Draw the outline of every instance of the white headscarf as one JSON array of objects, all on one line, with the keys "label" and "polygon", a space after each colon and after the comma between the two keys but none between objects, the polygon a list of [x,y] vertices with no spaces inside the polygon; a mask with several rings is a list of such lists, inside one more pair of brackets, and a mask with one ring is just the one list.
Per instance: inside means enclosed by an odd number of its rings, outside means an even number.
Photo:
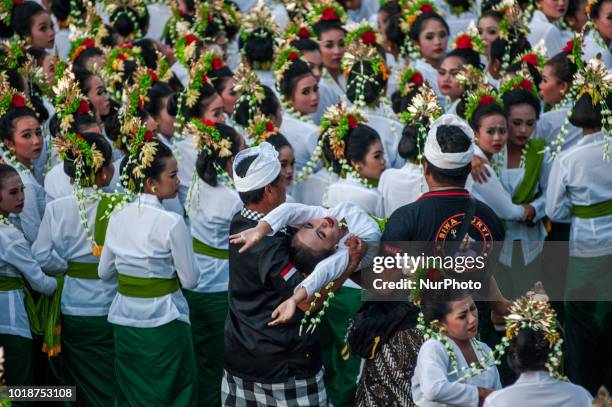
[{"label": "white headscarf", "polygon": [[[424,155],[428,162],[440,169],[454,169],[463,167],[471,162],[474,152],[474,144],[473,146],[474,134],[470,126],[456,115],[446,114],[436,120],[432,125],[428,133],[426,142],[424,148]],[[436,136],[438,128],[443,125],[455,126],[461,129],[471,141],[468,150],[464,152],[450,153],[442,152]]]},{"label": "white headscarf", "polygon": [[[255,147],[248,148],[238,153],[235,158],[233,164],[233,179],[237,192],[244,192],[253,191],[264,187],[272,182],[278,177],[281,167],[278,157],[278,153],[272,145],[266,142],[264,142]],[[237,175],[236,170],[237,166],[245,159],[254,155],[258,156],[250,165],[245,176],[241,177]]]}]

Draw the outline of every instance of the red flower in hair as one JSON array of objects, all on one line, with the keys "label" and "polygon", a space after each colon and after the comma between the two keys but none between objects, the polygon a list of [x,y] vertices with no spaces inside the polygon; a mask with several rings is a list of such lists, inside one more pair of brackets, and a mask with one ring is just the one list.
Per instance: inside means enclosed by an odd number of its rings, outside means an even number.
[{"label": "red flower in hair", "polygon": [[198,40],[197,36],[193,34],[187,34],[185,38],[186,45],[189,45],[194,42]]},{"label": "red flower in hair", "polygon": [[421,6],[420,10],[422,13],[433,12],[433,8],[431,4],[423,4],[425,5]]},{"label": "red flower in hair", "polygon": [[218,57],[214,57],[211,61],[211,66],[213,70],[217,70],[221,69],[224,65],[224,64],[222,59]]},{"label": "red flower in hair", "polygon": [[326,7],[322,12],[322,20],[325,21],[333,20],[337,20],[339,19],[335,11],[332,7]]},{"label": "red flower in hair", "polygon": [[20,44],[19,47],[22,52],[25,53],[27,52],[27,50],[24,46]]},{"label": "red flower in hair", "polygon": [[95,47],[95,43],[93,39],[89,38],[88,38],[84,40],[82,44],[85,48],[91,48]]},{"label": "red flower in hair", "polygon": [[288,60],[290,61],[294,61],[299,59],[299,56],[297,52],[293,51],[291,51],[288,56]]},{"label": "red flower in hair", "polygon": [[13,0],[13,5],[17,5],[23,3],[24,0]]},{"label": "red flower in hair", "polygon": [[569,40],[566,44],[564,48],[563,47],[563,52],[568,53],[566,54],[571,54],[573,50],[574,45],[574,41],[573,40]]},{"label": "red flower in hair", "polygon": [[361,42],[366,45],[375,46],[376,44],[376,36],[374,32],[372,31],[365,31],[361,36]]},{"label": "red flower in hair", "polygon": [[466,34],[459,36],[456,41],[456,46],[455,44],[456,49],[473,49],[473,45],[472,40],[470,36]]},{"label": "red flower in hair", "polygon": [[147,73],[150,78],[151,78],[153,82],[157,82],[158,81],[158,77],[156,73],[156,72],[151,69],[147,69]]},{"label": "red flower in hair", "polygon": [[144,136],[144,140],[145,142],[149,142],[153,140],[153,135],[152,131],[148,130],[147,130]]},{"label": "red flower in hair", "polygon": [[538,57],[534,54],[526,54],[522,59],[522,61],[527,63],[533,66],[537,66],[539,61],[538,62]]},{"label": "red flower in hair", "polygon": [[26,105],[26,101],[24,97],[22,95],[18,94],[14,94],[12,98],[11,105],[14,108],[25,107]]},{"label": "red flower in hair", "polygon": [[76,114],[79,115],[84,115],[90,112],[90,108],[89,105],[86,100],[82,99],[81,100],[77,109]]},{"label": "red flower in hair", "polygon": [[298,31],[297,35],[298,35],[299,38],[308,38],[310,37],[310,33],[308,29],[304,27],[301,27]]},{"label": "red flower in hair", "polygon": [[201,120],[201,122],[202,124],[208,127],[216,127],[215,121],[214,123],[213,121],[206,119]]},{"label": "red flower in hair", "polygon": [[78,140],[85,140],[85,139],[81,134],[77,134],[76,137]]},{"label": "red flower in hair", "polygon": [[424,83],[424,79],[421,73],[417,72],[415,72],[410,79],[410,81],[409,82],[417,85],[421,85]]},{"label": "red flower in hair", "polygon": [[273,123],[268,121],[268,122],[265,123],[265,128],[267,132],[273,132],[274,130],[274,125]]},{"label": "red flower in hair", "polygon": [[144,101],[142,97],[139,97],[138,102],[138,108],[141,109],[144,107]]},{"label": "red flower in hair", "polygon": [[526,79],[523,79],[520,84],[520,88],[525,89],[529,91],[533,91],[534,87],[532,82]]},{"label": "red flower in hair", "polygon": [[208,78],[205,72],[202,72],[201,79],[202,83],[204,83],[208,82]]},{"label": "red flower in hair", "polygon": [[348,124],[350,129],[354,129],[358,127],[357,121],[353,115],[349,115],[348,118]]},{"label": "red flower in hair", "polygon": [[213,14],[212,12],[208,12],[208,14],[207,19],[209,23],[213,21]]},{"label": "red flower in hair", "polygon": [[122,44],[118,47],[125,49],[133,49],[133,45],[128,43],[123,43],[125,44]]},{"label": "red flower in hair", "polygon": [[477,107],[478,106],[479,108],[481,106],[495,103],[495,100],[492,96],[488,95],[484,95],[479,99]]},{"label": "red flower in hair", "polygon": [[119,53],[117,56],[118,59],[124,61],[128,59],[128,56],[124,53]]}]

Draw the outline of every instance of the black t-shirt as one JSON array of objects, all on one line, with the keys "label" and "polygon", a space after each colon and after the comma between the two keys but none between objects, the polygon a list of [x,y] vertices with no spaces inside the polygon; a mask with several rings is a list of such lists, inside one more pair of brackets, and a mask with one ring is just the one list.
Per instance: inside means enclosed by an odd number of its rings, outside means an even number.
[{"label": "black t-shirt", "polygon": [[[225,326],[224,357],[225,369],[233,375],[246,380],[264,383],[275,383],[284,382],[293,377],[300,379],[308,378],[316,375],[322,366],[318,334],[304,334],[299,337],[299,326],[304,313],[298,309],[292,320],[286,324],[275,326],[268,326],[273,310],[282,302],[291,296],[303,277],[289,261],[289,251],[292,233],[290,231],[265,238],[254,247],[242,253],[238,253],[239,245],[229,244],[229,308]],[[230,226],[230,235],[256,226],[257,222],[239,213],[234,216]]]}]

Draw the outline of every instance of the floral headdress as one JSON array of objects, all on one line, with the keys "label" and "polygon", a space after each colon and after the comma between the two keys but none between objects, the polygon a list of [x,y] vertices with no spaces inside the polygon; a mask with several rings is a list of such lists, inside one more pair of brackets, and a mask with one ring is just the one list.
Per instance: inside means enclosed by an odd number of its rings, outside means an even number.
[{"label": "floral headdress", "polygon": [[[357,63],[369,62],[372,69],[372,74],[363,73],[363,63],[361,66],[361,70],[357,72],[353,80],[356,81],[355,95],[356,99],[354,102],[355,105],[361,107],[365,106],[365,86],[367,82],[378,83],[377,78],[380,74],[385,82],[388,78],[388,71],[385,62],[376,48],[359,42],[354,42],[349,44],[342,59],[342,67],[343,75],[348,78]],[[347,83],[347,87],[352,85]]]},{"label": "floral headdress", "polygon": [[240,36],[243,41],[251,34],[257,35],[261,31],[266,31],[274,38],[279,37],[281,32],[280,28],[275,21],[269,9],[264,2],[260,0],[256,6],[243,16],[243,20],[241,25]]},{"label": "floral headdress", "polygon": [[493,10],[501,13],[502,17],[499,26],[500,37],[505,40],[509,41],[517,38],[522,35],[528,35],[529,29],[524,20],[522,11],[516,0],[503,0],[492,8]]},{"label": "floral headdress", "polygon": [[594,6],[601,0],[587,0],[585,7],[585,12],[587,16],[588,17],[590,18],[591,11],[593,6]]},{"label": "floral headdress", "polygon": [[148,99],[148,93],[151,87],[159,80],[156,72],[148,68],[142,66],[137,68],[137,70],[134,76],[134,83],[131,85],[124,88],[122,95],[122,105],[119,111],[119,117],[124,120],[130,117],[138,115],[138,110],[143,108]]},{"label": "floral headdress", "polygon": [[18,91],[10,86],[6,72],[0,71],[0,117],[4,116],[8,111],[12,108],[26,107],[33,108],[31,102],[26,98],[24,94]]},{"label": "floral headdress", "polygon": [[198,44],[202,44],[202,40],[196,33],[190,32],[180,36],[175,43],[175,55],[177,60],[186,68],[188,68],[197,56],[197,48]]},{"label": "floral headdress", "polygon": [[320,130],[321,138],[328,138],[330,146],[333,153],[334,159],[340,162],[345,159],[344,155],[345,147],[345,138],[349,131],[358,127],[358,125],[367,122],[367,119],[361,114],[359,110],[353,107],[348,107],[341,103],[327,109],[321,120]]},{"label": "floral headdress", "polygon": [[275,134],[279,133],[279,130],[269,118],[258,112],[255,116],[251,121],[249,126],[247,129],[247,133],[253,141],[251,146],[255,146],[265,141],[270,137]]},{"label": "floral headdress", "polygon": [[466,103],[465,111],[464,115],[466,120],[470,121],[476,109],[482,106],[493,104],[498,104],[499,106],[503,106],[503,102],[494,88],[485,86],[485,87],[480,88],[474,92],[470,92],[467,98]]},{"label": "floral headdress", "polygon": [[415,88],[424,85],[425,80],[422,74],[418,71],[408,66],[406,66],[403,70],[399,72],[398,88],[402,96],[405,96],[409,93]]},{"label": "floral headdress", "polygon": [[541,72],[545,64],[547,59],[545,50],[540,47],[536,47],[531,50],[525,52],[516,56],[515,60],[512,62],[516,63],[527,64],[532,66]]},{"label": "floral headdress", "polygon": [[308,15],[307,19],[310,24],[313,25],[321,21],[336,21],[344,24],[347,20],[347,16],[344,10],[341,5],[336,2],[332,0],[323,0],[319,2],[314,2],[312,10]]},{"label": "floral headdress", "polygon": [[22,70],[25,64],[28,63],[28,55],[27,50],[25,44],[22,40],[12,40],[0,43],[3,52],[0,56],[0,62],[10,68],[17,70]]},{"label": "floral headdress", "polygon": [[170,2],[169,6],[171,15],[164,27],[162,34],[162,38],[169,38],[175,46],[179,36],[184,35],[190,31],[191,27],[191,23],[185,19],[186,16],[181,12],[178,6],[178,2]]},{"label": "floral headdress", "polygon": [[[142,191],[145,177],[143,171],[151,166],[157,152],[157,146],[158,142],[153,135],[152,131],[148,130],[139,117],[135,116],[125,119],[120,131],[120,137],[125,141],[128,148],[128,164],[125,170],[132,168],[132,172],[133,178],[126,173],[120,174],[120,179],[127,193],[129,194],[135,191]],[[135,182],[139,182],[138,187]]]},{"label": "floral headdress", "polygon": [[345,43],[350,44],[356,42],[360,42],[365,45],[373,47],[382,43],[382,37],[378,31],[373,26],[365,22],[357,24],[353,24],[347,27],[348,32],[345,38]]},{"label": "floral headdress", "polygon": [[82,93],[71,68],[65,69],[61,78],[53,88],[55,96],[53,103],[58,117],[60,129],[64,132],[71,131],[75,116],[93,115],[88,101]]},{"label": "floral headdress", "polygon": [[287,43],[285,43],[278,53],[275,61],[273,65],[273,69],[276,79],[277,88],[278,87],[283,78],[285,73],[289,68],[294,61],[300,60],[301,56],[301,52],[297,49],[291,46]]},{"label": "floral headdress", "polygon": [[109,16],[110,16],[118,10],[120,10],[113,18],[117,18],[122,15],[128,17],[131,21],[135,31],[134,34],[136,38],[142,38],[146,34],[141,31],[137,18],[143,18],[147,13],[146,2],[135,0],[105,0],[105,6]]},{"label": "floral headdress", "polygon": [[107,52],[105,65],[102,70],[103,76],[107,85],[111,91],[111,97],[116,101],[121,100],[121,94],[120,90],[124,85],[125,80],[124,75],[124,61],[131,61],[139,65],[143,65],[144,61],[141,55],[141,49],[130,44],[123,44],[113,48]]},{"label": "floral headdress", "polygon": [[506,321],[506,337],[509,341],[516,337],[521,329],[528,328],[543,334],[551,350],[546,367],[548,368],[550,375],[558,379],[565,379],[559,373],[559,369],[562,359],[562,340],[558,331],[558,324],[555,311],[547,301],[539,301],[532,298],[522,297],[515,301],[509,309],[509,315],[505,317]]},{"label": "floral headdress", "polygon": [[[0,63],[1,63],[17,71],[27,80],[30,85],[30,94],[34,95],[40,90],[43,95],[51,95],[51,90],[44,75],[42,67],[37,64],[33,56],[28,54],[23,41],[15,39],[8,42],[2,42],[1,47],[4,53],[0,55]],[[35,87],[31,85],[36,85]]]},{"label": "floral headdress", "polygon": [[469,90],[473,90],[479,88],[485,84],[485,77],[483,72],[479,69],[471,65],[464,65],[454,76],[464,89]]},{"label": "floral headdress", "polygon": [[198,6],[196,8],[196,14],[193,28],[198,32],[204,34],[207,30],[209,23],[214,22],[222,30],[227,32],[229,27],[239,27],[241,23],[241,16],[235,5],[233,3],[220,0],[212,0],[214,1],[203,2]]},{"label": "floral headdress", "polygon": [[265,99],[265,92],[255,72],[251,69],[247,63],[242,62],[239,66],[234,76],[236,83],[233,89],[241,95],[236,102],[236,106],[244,102],[248,103],[249,121],[256,115],[259,104]]},{"label": "floral headdress", "polygon": [[287,26],[285,30],[285,40],[289,42],[298,39],[316,39],[316,35],[313,29],[306,22],[302,16],[298,16],[291,21]]},{"label": "floral headdress", "polygon": [[[432,12],[437,13],[439,12],[431,0],[407,0],[402,7],[403,10],[400,23],[400,27],[403,32],[407,34],[409,33],[412,26],[420,14]],[[407,39],[404,44],[403,51],[408,57],[415,59],[419,57],[420,53],[411,40]]]},{"label": "floral headdress", "polygon": [[285,8],[289,14],[294,20],[297,18],[303,19],[307,18],[308,13],[312,12],[313,6],[313,2],[309,0],[283,0]]},{"label": "floral headdress", "polygon": [[70,36],[71,44],[68,56],[71,61],[75,61],[82,52],[89,48],[98,47],[103,49],[102,40],[109,35],[108,30],[98,14],[94,4],[91,2],[87,2],[86,13],[85,19],[81,19],[77,21],[72,21],[73,24],[70,25]]},{"label": "floral headdress", "polygon": [[7,26],[11,26],[12,12],[14,7],[19,4],[23,2],[23,0],[3,0],[0,4],[0,21],[4,22]]},{"label": "floral headdress", "polygon": [[534,96],[539,97],[537,87],[534,82],[528,70],[524,69],[517,74],[513,76],[504,78],[501,85],[499,89],[499,94],[502,95],[513,90],[519,89],[523,89],[531,92]]},{"label": "floral headdress", "polygon": [[471,21],[467,28],[466,32],[461,33],[456,36],[452,43],[452,47],[455,49],[470,49],[480,54],[485,54],[485,45],[479,34],[477,29],[473,21]]}]

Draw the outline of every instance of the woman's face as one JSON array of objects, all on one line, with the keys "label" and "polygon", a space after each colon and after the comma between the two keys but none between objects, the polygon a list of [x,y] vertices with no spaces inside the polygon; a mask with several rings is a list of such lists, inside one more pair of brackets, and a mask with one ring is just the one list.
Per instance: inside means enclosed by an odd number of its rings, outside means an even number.
[{"label": "woman's face", "polygon": [[226,114],[231,115],[233,114],[235,104],[239,97],[239,95],[234,89],[236,82],[233,77],[229,77],[225,79],[223,88],[221,92],[221,97],[223,101],[223,110]]},{"label": "woman's face", "polygon": [[447,47],[448,39],[448,33],[446,28],[439,20],[431,18],[427,20],[423,23],[421,31],[418,38],[418,44],[421,54],[430,64],[437,65],[444,55]]},{"label": "woman's face", "polygon": [[324,65],[322,57],[320,51],[304,51],[302,55],[302,59],[306,61],[313,75],[318,83],[321,77]]},{"label": "woman's face", "polygon": [[95,110],[96,114],[100,117],[106,116],[110,113],[111,105],[106,89],[102,80],[97,76],[95,75],[90,78],[89,83],[87,97],[91,102]]},{"label": "woman's face", "polygon": [[471,296],[470,296],[458,301],[450,301],[449,304],[450,311],[445,317],[444,321],[440,322],[441,327],[446,328],[448,336],[455,340],[466,341],[476,337],[478,330],[478,311]]},{"label": "woman's face", "polygon": [[532,106],[526,103],[513,106],[510,109],[508,117],[509,131],[509,141],[516,146],[524,146],[532,135],[537,123],[537,119],[536,112]]},{"label": "woman's face", "polygon": [[42,64],[42,68],[46,79],[49,86],[53,86],[53,79],[55,75],[55,71],[56,67],[55,62],[56,62],[56,58],[50,54],[47,54],[43,60]]},{"label": "woman's face", "polygon": [[480,126],[477,130],[477,145],[487,154],[494,154],[500,152],[507,142],[508,136],[507,119],[502,115],[496,114],[486,116],[480,120]]},{"label": "woman's face", "polygon": [[586,0],[582,0],[578,2],[577,8],[574,11],[574,15],[567,15],[566,18],[571,28],[576,32],[581,31],[588,21],[588,17],[586,13]]},{"label": "woman's face", "polygon": [[0,190],[0,212],[7,214],[11,213],[18,214],[24,209],[24,186],[19,175],[15,173],[16,174],[10,175],[2,180],[2,187]]},{"label": "woman's face", "polygon": [[152,193],[162,200],[176,198],[179,188],[179,183],[177,161],[174,157],[169,157],[164,159],[165,163],[164,171],[159,175],[158,180],[149,179],[152,185],[153,186],[157,187],[155,192]]},{"label": "woman's face", "polygon": [[311,219],[298,230],[296,237],[300,243],[317,252],[328,250],[333,250],[338,243],[341,237],[341,233],[338,220],[331,216],[329,217]]},{"label": "woman's face", "polygon": [[309,114],[317,111],[319,100],[319,94],[318,83],[316,79],[313,75],[308,75],[298,80],[296,83],[293,94],[291,98],[291,102],[294,108],[299,112],[303,114]]},{"label": "woman's face", "polygon": [[41,154],[43,146],[43,134],[39,123],[36,118],[29,116],[17,118],[13,122],[14,127],[12,140],[6,140],[5,142],[9,148],[13,149],[15,157],[20,163],[30,163],[31,161],[39,158]]},{"label": "woman's face", "polygon": [[604,1],[600,7],[598,15],[593,21],[597,29],[603,38],[606,43],[612,42],[612,1]]},{"label": "woman's face", "polygon": [[542,80],[539,86],[540,93],[543,100],[546,104],[553,105],[560,102],[563,98],[565,93],[569,90],[569,85],[565,82],[559,80],[551,66],[545,65],[542,72]]},{"label": "woman's face", "polygon": [[157,123],[159,132],[163,135],[169,138],[174,135],[175,125],[175,116],[173,116],[168,113],[167,106],[168,100],[170,96],[162,98],[162,106],[159,113],[155,119]]},{"label": "woman's face", "polygon": [[370,180],[378,180],[385,168],[385,159],[383,146],[380,140],[377,140],[369,146],[368,151],[363,161],[359,163],[356,163],[360,177]]},{"label": "woman's face", "polygon": [[45,12],[41,12],[32,17],[31,36],[30,41],[32,47],[42,49],[52,49],[54,46],[54,39],[55,35],[53,25],[49,13]]},{"label": "woman's face", "polygon": [[292,184],[293,178],[294,173],[295,161],[294,153],[292,148],[288,146],[284,146],[278,151],[279,155],[278,158],[281,164],[281,169],[280,174],[286,188]]},{"label": "woman's face", "polygon": [[568,8],[568,4],[569,0],[540,0],[539,5],[541,10],[545,15],[548,19],[553,21],[558,19],[564,17],[566,13]]},{"label": "woman's face", "polygon": [[341,61],[345,51],[345,47],[344,40],[345,34],[342,30],[332,29],[322,33],[320,37],[320,48],[323,65],[329,70],[338,71],[340,68]]},{"label": "woman's face", "polygon": [[499,36],[499,21],[492,17],[484,17],[479,20],[478,25],[478,29],[480,36],[485,44],[486,54],[490,56],[491,45]]},{"label": "woman's face", "polygon": [[202,118],[201,119],[205,120],[209,120],[216,123],[220,123],[225,124],[224,109],[224,103],[222,98],[217,94],[215,94],[214,98],[205,110]]},{"label": "woman's face", "polygon": [[462,95],[464,90],[463,88],[455,76],[460,72],[461,67],[464,63],[460,57],[446,57],[438,70],[438,86],[442,95],[450,97],[453,102]]}]

